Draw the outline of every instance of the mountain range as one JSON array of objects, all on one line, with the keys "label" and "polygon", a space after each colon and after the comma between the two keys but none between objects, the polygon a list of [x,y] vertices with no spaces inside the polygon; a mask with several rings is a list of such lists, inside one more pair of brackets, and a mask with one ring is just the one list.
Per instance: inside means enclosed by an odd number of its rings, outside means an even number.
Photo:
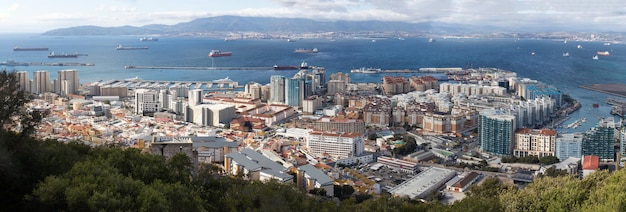
[{"label": "mountain range", "polygon": [[428,22],[418,23],[395,22],[379,21],[321,21],[299,18],[248,17],[232,16],[218,16],[214,17],[200,18],[187,22],[170,25],[153,24],[138,27],[134,26],[105,27],[95,26],[80,26],[56,29],[45,32],[42,35],[59,36],[77,36],[100,35],[145,35],[149,34],[174,35],[184,33],[205,33],[228,32],[257,32],[268,33],[272,32],[285,33],[344,32],[354,33],[355,32],[396,32],[419,33],[450,33],[474,31],[479,30],[474,26],[469,26],[441,23]]}]

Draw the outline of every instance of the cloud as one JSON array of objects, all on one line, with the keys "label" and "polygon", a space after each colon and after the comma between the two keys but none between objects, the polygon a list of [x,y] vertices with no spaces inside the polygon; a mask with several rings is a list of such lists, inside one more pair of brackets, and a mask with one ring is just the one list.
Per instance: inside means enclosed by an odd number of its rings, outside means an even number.
[{"label": "cloud", "polygon": [[6,10],[9,12],[13,12],[17,11],[20,5],[18,3],[14,3],[10,5]]}]

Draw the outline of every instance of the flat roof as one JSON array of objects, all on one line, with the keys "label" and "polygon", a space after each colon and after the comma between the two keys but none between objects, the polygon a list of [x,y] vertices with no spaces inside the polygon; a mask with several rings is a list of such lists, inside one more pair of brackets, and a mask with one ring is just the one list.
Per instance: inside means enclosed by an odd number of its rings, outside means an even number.
[{"label": "flat roof", "polygon": [[234,152],[226,155],[225,156],[229,158],[232,158],[232,160],[244,167],[245,167],[245,169],[252,171],[260,170],[262,168],[261,165],[260,165],[249,159],[244,155],[240,153],[236,152]]},{"label": "flat roof", "polygon": [[306,165],[305,165],[298,167],[298,169],[303,171],[312,178],[319,182],[322,185],[332,184],[334,182],[333,181],[330,177],[320,170],[314,167],[313,165],[308,164]]},{"label": "flat roof", "polygon": [[450,179],[456,176],[456,172],[452,170],[441,168],[435,167],[431,167],[408,180],[391,189],[390,193],[401,196],[407,195],[411,198],[419,197],[421,199],[425,192],[431,190],[433,186],[441,185]]},{"label": "flat roof", "polygon": [[271,169],[275,171],[280,172],[284,170],[285,168],[280,164],[271,160],[267,157],[258,152],[254,151],[256,150],[245,148],[240,149],[240,153],[248,157],[253,161],[257,163],[264,168]]}]

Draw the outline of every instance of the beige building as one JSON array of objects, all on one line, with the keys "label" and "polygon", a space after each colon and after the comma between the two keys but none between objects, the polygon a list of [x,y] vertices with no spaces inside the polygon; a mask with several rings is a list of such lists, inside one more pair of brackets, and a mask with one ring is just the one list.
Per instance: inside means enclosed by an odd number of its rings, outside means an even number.
[{"label": "beige building", "polygon": [[308,97],[303,100],[303,105],[302,112],[305,114],[312,114],[317,110],[322,108],[322,101],[323,101],[322,97],[321,97],[317,95],[313,95]]},{"label": "beige building", "polygon": [[406,78],[399,76],[384,76],[383,79],[383,90],[385,94],[386,95],[390,95],[406,93],[411,91],[411,87],[409,82]]},{"label": "beige building", "polygon": [[538,129],[520,128],[515,133],[515,142],[513,151],[513,155],[517,157],[530,156],[536,156],[540,157],[549,156],[555,156],[555,147],[557,131],[550,129]]},{"label": "beige building", "polygon": [[313,131],[308,134],[306,143],[307,143],[308,152],[316,156],[322,157],[327,155],[335,159],[343,159],[361,155],[364,150],[364,139],[363,134],[351,132],[343,133],[331,132]]}]

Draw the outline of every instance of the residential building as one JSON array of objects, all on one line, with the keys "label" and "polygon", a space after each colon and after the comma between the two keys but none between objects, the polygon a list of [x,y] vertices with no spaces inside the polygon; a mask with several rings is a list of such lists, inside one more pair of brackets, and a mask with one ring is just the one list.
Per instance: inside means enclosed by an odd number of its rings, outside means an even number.
[{"label": "residential building", "polygon": [[272,75],[270,79],[270,98],[269,102],[274,103],[279,103],[281,104],[285,102],[285,78],[284,76],[276,75]]},{"label": "residential building", "polygon": [[384,76],[383,79],[383,90],[386,96],[387,95],[391,95],[405,93],[411,91],[411,87],[409,81],[405,78],[401,76]]},{"label": "residential building", "polygon": [[610,118],[600,120],[597,126],[593,128],[588,131],[583,135],[582,150],[582,155],[593,155],[598,156],[601,161],[615,161],[614,152],[615,154],[614,147],[615,123],[612,117],[608,117]]},{"label": "residential building", "polygon": [[478,132],[478,140],[481,146],[481,150],[486,153],[501,155],[511,155],[513,149],[514,133],[516,129],[516,117],[504,110],[492,109],[483,109],[480,113]]},{"label": "residential building", "polygon": [[135,92],[135,96],[134,109],[135,114],[145,115],[147,113],[152,113],[157,112],[161,110],[160,103],[158,98],[159,94],[156,90],[141,89],[137,89]]},{"label": "residential building", "polygon": [[62,70],[58,71],[56,80],[54,80],[54,92],[61,95],[61,96],[65,96],[71,94],[77,94],[80,86],[79,81],[78,74],[78,70],[73,69],[71,70]]},{"label": "residential building", "polygon": [[232,152],[225,155],[224,166],[227,174],[237,176],[241,176],[248,179],[264,181],[268,181],[273,179],[282,182],[287,183],[293,181],[293,176],[286,173],[286,168],[263,155],[251,149],[243,148],[236,152]]},{"label": "residential building", "polygon": [[36,71],[34,72],[33,81],[34,83],[30,85],[32,86],[31,91],[35,94],[40,94],[53,91],[50,79],[50,75],[48,71],[41,70],[43,71]]},{"label": "residential building", "polygon": [[29,72],[25,71],[19,71],[16,73],[18,82],[20,87],[20,90],[30,93],[31,93],[31,81],[29,77]]},{"label": "residential building", "polygon": [[302,105],[302,101],[306,95],[305,80],[300,78],[291,78],[289,79],[285,79],[284,82],[284,89],[285,87],[284,96],[284,103],[290,106],[297,107],[301,107]]},{"label": "residential building", "polygon": [[540,158],[546,156],[554,156],[556,148],[556,141],[557,131],[550,129],[538,129],[520,128],[515,133],[515,145],[513,151],[513,155],[517,157],[536,156]]},{"label": "residential building", "polygon": [[584,178],[593,173],[599,170],[599,163],[601,159],[600,157],[593,155],[583,155],[582,160],[582,170],[583,178]]},{"label": "residential building", "polygon": [[303,188],[307,191],[313,190],[315,188],[321,188],[325,190],[327,196],[334,196],[334,181],[327,175],[322,171],[318,169],[313,165],[307,164],[297,168],[297,183],[298,187]]},{"label": "residential building", "polygon": [[334,132],[312,131],[307,138],[306,142],[309,153],[321,157],[325,155],[328,155],[336,159],[343,159],[361,155],[364,150],[364,139],[363,134],[351,132]]},{"label": "residential building", "polygon": [[313,95],[306,98],[302,101],[302,110],[303,114],[312,114],[316,112],[314,111],[321,109],[323,105],[322,103],[323,99],[323,98],[317,95]]},{"label": "residential building", "polygon": [[568,134],[559,134],[555,141],[555,155],[559,160],[563,161],[570,157],[577,158],[582,158],[582,151],[583,133],[570,133]]}]

